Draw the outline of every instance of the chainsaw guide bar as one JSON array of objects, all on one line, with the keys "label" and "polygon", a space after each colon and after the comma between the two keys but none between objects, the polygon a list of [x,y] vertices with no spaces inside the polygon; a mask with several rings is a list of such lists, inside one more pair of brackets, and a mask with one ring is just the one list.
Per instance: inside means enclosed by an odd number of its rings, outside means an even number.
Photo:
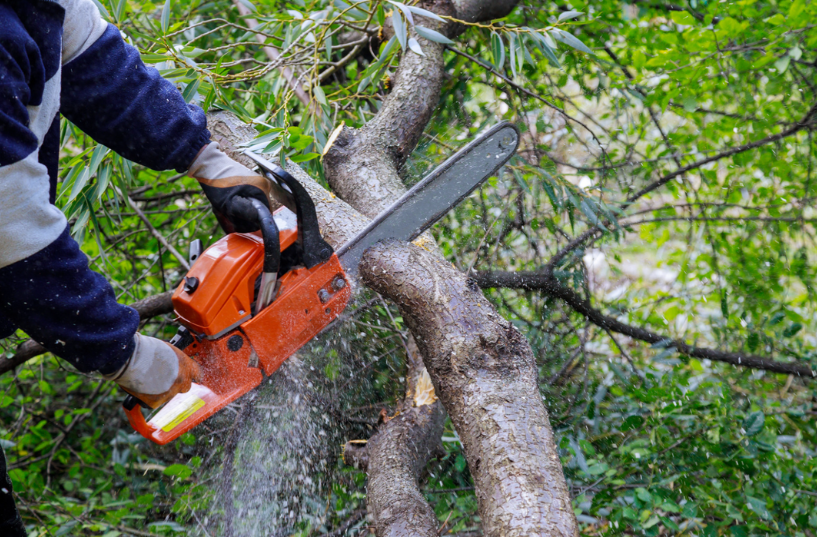
[{"label": "chainsaw guide bar", "polygon": [[514,125],[504,122],[493,127],[458,151],[372,220],[366,228],[339,249],[337,254],[347,274],[353,278],[357,277],[358,265],[366,249],[383,240],[390,239],[412,241],[433,225],[505,164],[515,152],[519,142],[519,131]]},{"label": "chainsaw guide bar", "polygon": [[506,122],[494,126],[463,147],[393,203],[336,252],[321,237],[314,204],[303,186],[282,168],[253,153],[246,152],[273,186],[273,191],[286,205],[272,214],[263,203],[252,203],[246,218],[257,221],[260,232],[228,234],[202,252],[200,240],[191,243],[191,268],[171,299],[181,328],[171,342],[201,365],[202,381],[194,384],[189,392],[174,397],[146,421],[141,408],[145,404],[130,395],[123,404],[133,430],[161,446],[181,436],[260,384],[265,376],[273,374],[283,362],[338,318],[352,298],[350,280],[357,277],[358,265],[366,249],[385,239],[413,241],[508,162],[516,150],[520,136],[516,127]]}]

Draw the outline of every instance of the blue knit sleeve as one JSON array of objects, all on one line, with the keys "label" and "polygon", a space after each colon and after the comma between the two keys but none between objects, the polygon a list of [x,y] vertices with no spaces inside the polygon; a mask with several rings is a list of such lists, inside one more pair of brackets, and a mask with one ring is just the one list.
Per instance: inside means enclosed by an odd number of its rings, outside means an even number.
[{"label": "blue knit sleeve", "polygon": [[62,81],[61,112],[67,118],[96,140],[129,159],[156,170],[176,169],[185,172],[201,148],[209,142],[205,113],[200,108],[186,103],[175,86],[161,77],[157,70],[148,67],[142,62],[138,51],[123,40],[116,27],[109,25],[103,34],[78,56],[63,66]]},{"label": "blue knit sleeve", "polygon": [[134,336],[139,324],[139,315],[134,309],[117,303],[112,289],[107,281],[88,267],[87,258],[70,236],[67,228],[53,243],[32,256],[0,269],[0,313],[51,352],[68,361],[82,372],[99,371],[104,374],[112,373],[124,365],[134,350]]}]

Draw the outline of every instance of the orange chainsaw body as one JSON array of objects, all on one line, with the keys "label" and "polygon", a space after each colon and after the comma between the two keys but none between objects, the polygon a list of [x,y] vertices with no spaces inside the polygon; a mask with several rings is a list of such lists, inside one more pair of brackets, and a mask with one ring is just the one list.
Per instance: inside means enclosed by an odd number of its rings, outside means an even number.
[{"label": "orange chainsaw body", "polygon": [[[205,250],[190,269],[187,278],[197,278],[198,286],[190,293],[182,282],[173,295],[172,300],[179,321],[194,337],[183,350],[201,365],[202,379],[188,393],[177,395],[147,422],[139,405],[126,410],[131,426],[146,438],[162,446],[177,438],[260,384],[265,375],[271,375],[290,356],[314,337],[344,310],[351,297],[349,282],[336,255],[311,268],[295,267],[278,278],[279,287],[274,300],[261,311],[251,315],[255,283],[262,271],[264,246],[259,234],[234,233],[224,237]],[[293,246],[297,238],[297,229],[286,229],[279,232],[281,252]]]}]

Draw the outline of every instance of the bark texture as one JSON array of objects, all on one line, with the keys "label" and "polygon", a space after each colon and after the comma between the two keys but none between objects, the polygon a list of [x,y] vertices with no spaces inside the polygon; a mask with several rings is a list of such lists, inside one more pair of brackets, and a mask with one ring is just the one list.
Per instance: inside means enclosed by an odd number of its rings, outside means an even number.
[{"label": "bark texture", "polygon": [[437,402],[432,404],[409,408],[384,424],[367,444],[368,468],[367,506],[375,525],[375,532],[378,537],[437,536],[437,518],[419,490],[419,482],[427,462],[441,451],[440,439],[442,435],[445,415],[441,404]]},{"label": "bark texture", "polygon": [[488,535],[516,536],[541,535],[576,536],[578,532],[548,416],[539,394],[534,356],[523,336],[507,321],[499,316],[474,283],[447,263],[421,248],[392,242],[373,247],[364,255],[360,271],[366,285],[395,301],[416,339],[435,387],[459,434],[474,481],[484,533]]},{"label": "bark texture", "polygon": [[[372,218],[406,191],[397,172],[416,146],[439,101],[444,69],[442,45],[419,38],[425,57],[409,51],[404,53],[393,81],[393,90],[386,98],[380,111],[365,127],[359,130],[342,126],[334,141],[325,152],[323,161],[326,176],[333,190],[345,201]],[[446,2],[422,5],[441,14],[454,15],[453,6]],[[426,18],[418,17],[417,24],[439,29],[440,25]]]}]

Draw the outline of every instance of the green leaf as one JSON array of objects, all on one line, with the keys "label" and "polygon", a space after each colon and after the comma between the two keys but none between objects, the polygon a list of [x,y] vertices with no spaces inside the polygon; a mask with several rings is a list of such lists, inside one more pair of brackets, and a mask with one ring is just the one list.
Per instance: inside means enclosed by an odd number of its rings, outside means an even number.
[{"label": "green leaf", "polygon": [[404,15],[409,26],[414,26],[414,20],[411,12],[405,4],[391,0],[388,1],[397,7]]},{"label": "green leaf", "polygon": [[460,473],[464,471],[467,465],[466,460],[461,454],[458,454],[455,460],[455,469]]},{"label": "green leaf", "polygon": [[755,436],[761,432],[765,423],[765,414],[761,411],[757,411],[748,415],[743,422],[743,426],[747,436],[751,437]]},{"label": "green leaf", "polygon": [[315,86],[313,89],[313,94],[318,102],[324,106],[328,106],[328,103],[325,94],[324,90],[319,86]]},{"label": "green leaf", "polygon": [[768,520],[772,520],[773,518],[767,507],[766,501],[753,497],[747,496],[747,504],[749,508],[762,518]]},{"label": "green leaf", "polygon": [[579,16],[583,14],[583,12],[574,10],[570,10],[559,15],[558,20],[560,22],[567,20],[570,20]]},{"label": "green leaf", "polygon": [[188,84],[185,88],[182,93],[183,98],[186,103],[190,103],[197,94],[200,83],[200,79],[195,79]]},{"label": "green leaf", "polygon": [[63,535],[66,535],[73,530],[73,528],[80,522],[76,520],[72,520],[63,525],[54,533],[55,537],[59,537]]},{"label": "green leaf", "polygon": [[491,35],[491,46],[493,62],[494,66],[499,70],[501,70],[505,59],[505,51],[504,44],[499,34],[492,32]]},{"label": "green leaf", "polygon": [[642,487],[635,488],[636,497],[643,502],[652,502],[652,497],[646,489]]},{"label": "green leaf", "polygon": [[534,37],[534,42],[537,46],[537,47],[553,66],[559,68],[561,67],[554,50],[548,43],[544,36],[537,33],[530,34]]},{"label": "green leaf", "polygon": [[414,29],[419,36],[433,42],[445,44],[454,44],[454,42],[442,34],[434,30],[421,26],[415,25]]},{"label": "green leaf", "polygon": [[331,62],[332,58],[333,40],[333,36],[328,36],[324,41],[325,50],[326,56],[326,60]]},{"label": "green leaf", "polygon": [[556,39],[575,49],[589,54],[594,55],[594,52],[577,38],[568,32],[563,30],[555,29],[551,33]]},{"label": "green leaf", "polygon": [[681,25],[685,25],[689,26],[695,23],[695,18],[689,13],[685,11],[672,11],[670,16],[674,22]]},{"label": "green leaf", "polygon": [[786,21],[786,17],[785,17],[780,13],[778,13],[773,16],[766,19],[766,22],[773,25],[778,26],[783,25]]},{"label": "green leaf", "polygon": [[748,336],[747,341],[747,345],[750,351],[753,352],[757,349],[760,341],[760,337],[757,332],[753,332]]},{"label": "green leaf", "polygon": [[359,84],[356,91],[359,95],[361,93],[369,86],[371,82],[371,78],[367,76],[362,79]]},{"label": "green leaf", "polygon": [[794,322],[783,331],[782,334],[785,337],[791,337],[798,333],[804,326],[798,322]]},{"label": "green leaf", "polygon": [[406,27],[401,15],[399,11],[394,11],[391,17],[392,23],[395,31],[395,35],[400,43],[402,49],[405,50],[407,43]]},{"label": "green leaf", "polygon": [[669,518],[665,516],[659,516],[660,520],[664,523],[665,526],[676,532],[680,529],[678,525]]},{"label": "green leaf", "polygon": [[100,163],[109,152],[110,150],[106,147],[104,145],[98,144],[95,148],[92,154],[89,165],[89,174],[94,176]]},{"label": "green leaf", "polygon": [[805,2],[802,0],[795,0],[791,5],[787,14],[789,19],[797,19],[801,13],[803,13],[805,9]]},{"label": "green leaf", "polygon": [[246,7],[252,12],[256,12],[257,10],[254,4],[249,0],[237,0]]},{"label": "green leaf", "polygon": [[521,174],[516,169],[512,169],[512,174],[519,185],[529,196],[531,194],[531,190],[527,183]]},{"label": "green leaf", "polygon": [[163,473],[167,476],[180,478],[181,479],[185,479],[191,476],[193,471],[187,466],[183,464],[174,464],[164,469]]},{"label": "green leaf", "polygon": [[443,18],[432,12],[422,8],[415,6],[408,6],[407,4],[406,8],[416,14],[441,22],[447,22]]},{"label": "green leaf", "polygon": [[628,431],[638,429],[643,425],[644,421],[643,417],[636,415],[632,415],[625,419],[621,426],[621,431],[625,432]]},{"label": "green leaf", "polygon": [[306,154],[302,154],[293,156],[288,158],[293,162],[298,163],[309,161],[314,159],[320,157],[320,154],[316,153],[308,153]]},{"label": "green leaf", "polygon": [[117,0],[114,6],[114,16],[117,22],[122,21],[127,7],[127,0]]},{"label": "green leaf", "polygon": [[99,10],[102,17],[108,21],[109,21],[113,20],[105,5],[99,0],[93,0],[94,4],[96,5]]},{"label": "green leaf", "polygon": [[166,0],[161,13],[161,28],[163,33],[167,33],[169,25],[170,16],[171,10],[171,0]]},{"label": "green leaf", "polygon": [[91,197],[91,201],[95,202],[101,199],[109,184],[112,168],[111,164],[106,164],[100,168],[97,174],[97,180],[96,187]]},{"label": "green leaf", "polygon": [[517,59],[516,50],[517,46],[516,42],[516,38],[514,34],[509,34],[509,42],[510,64],[512,75],[515,78],[517,75]]},{"label": "green leaf", "polygon": [[80,172],[74,181],[72,189],[71,189],[67,203],[75,199],[80,192],[86,184],[90,177],[89,169],[86,167]]}]

